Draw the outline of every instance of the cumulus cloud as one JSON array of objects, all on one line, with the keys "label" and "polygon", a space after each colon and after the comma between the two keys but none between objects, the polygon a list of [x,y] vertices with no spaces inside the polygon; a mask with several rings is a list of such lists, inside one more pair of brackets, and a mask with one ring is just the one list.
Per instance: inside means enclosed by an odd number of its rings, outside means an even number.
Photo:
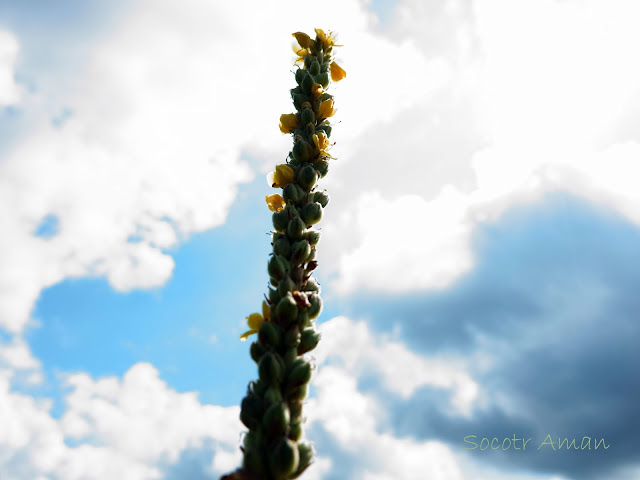
[{"label": "cumulus cloud", "polygon": [[384,388],[406,395],[416,383],[435,384],[445,388],[454,388],[449,378],[442,384],[440,375],[448,376],[450,367],[428,364],[429,370],[417,374],[426,377],[419,380],[409,374],[405,376],[397,373],[418,366],[411,362],[429,363],[414,356],[401,344],[376,338],[364,323],[356,323],[344,317],[338,317],[322,324],[323,341],[318,352],[319,372],[312,381],[317,395],[308,402],[305,412],[308,417],[307,426],[310,430],[310,439],[315,433],[325,452],[338,449],[350,459],[337,465],[323,478],[349,478],[367,480],[390,478],[416,479],[431,478],[445,480],[465,479],[452,451],[445,444],[435,441],[417,442],[409,438],[397,437],[385,431],[385,421],[386,413],[376,398],[361,391],[358,387],[358,380],[367,373],[383,380]]},{"label": "cumulus cloud", "polygon": [[[226,4],[197,1],[182,9],[169,2],[138,1],[118,25],[97,40],[87,63],[82,65],[71,83],[67,72],[57,80],[57,101],[67,114],[51,122],[47,117],[9,151],[0,166],[0,193],[4,235],[0,242],[3,270],[0,280],[0,326],[19,333],[28,322],[29,314],[42,289],[66,278],[105,276],[116,291],[159,287],[170,277],[174,266],[169,250],[191,234],[222,225],[240,183],[251,180],[253,173],[241,155],[258,153],[265,166],[280,162],[289,141],[277,131],[278,114],[291,108],[286,90],[281,89],[293,80],[286,67],[292,64],[289,32],[316,26],[300,24],[301,10],[313,10],[311,5]],[[352,99],[341,107],[337,119],[350,123],[351,136],[383,118],[393,116],[416,98],[405,89],[396,89],[371,106],[367,100],[376,94],[379,81],[394,82],[394,73],[411,61],[417,76],[407,79],[404,86],[422,96],[433,90],[448,77],[443,62],[428,62],[410,42],[401,45],[373,34],[374,18],[357,2],[328,2],[320,14],[307,16],[342,33],[340,40],[351,45],[343,53],[351,84],[344,86],[341,94]],[[56,219],[57,231],[49,236],[33,236],[45,219]],[[36,89],[28,108],[39,109],[48,99],[38,100],[38,76],[32,73]],[[386,56],[387,70],[372,70],[379,55]],[[264,18],[269,18],[273,28],[263,29]],[[256,45],[268,45],[267,54],[256,49]],[[249,7],[255,13],[249,18],[244,14]],[[228,25],[243,25],[239,30]]]},{"label": "cumulus cloud", "polygon": [[148,364],[141,363],[133,366],[124,376],[122,380],[112,377],[95,380],[85,374],[68,375],[65,384],[72,391],[66,396],[66,413],[59,419],[52,417],[50,400],[38,401],[26,395],[10,391],[7,375],[0,377],[0,417],[3,427],[0,437],[0,467],[6,479],[43,478],[72,480],[117,478],[139,480],[164,478],[165,470],[180,469],[179,463],[189,458],[188,452],[201,450],[207,453],[200,466],[210,479],[231,469],[239,463],[238,434],[240,426],[238,407],[222,407],[200,404],[195,393],[179,393],[169,388],[158,376],[157,370]]},{"label": "cumulus cloud", "polygon": [[[632,2],[619,2],[605,8],[597,2],[526,1],[516,6],[513,2],[432,2],[427,6],[409,0],[399,3],[394,20],[382,33],[398,41],[410,38],[429,60],[438,59],[449,76],[445,85],[439,85],[434,96],[416,92],[415,104],[375,127],[380,135],[365,134],[350,140],[346,166],[335,163],[341,178],[330,186],[342,207],[342,212],[327,212],[326,261],[335,293],[350,294],[356,289],[412,291],[449,286],[472,268],[471,234],[487,220],[496,220],[509,206],[533,201],[552,191],[563,190],[613,208],[638,223],[638,196],[629,179],[637,177],[637,138],[620,136],[621,120],[640,110],[638,95],[640,68],[628,61],[640,34],[628,19],[636,16],[638,6]],[[455,110],[457,123],[465,126],[466,133],[460,133],[450,115]],[[443,99],[453,99],[444,103],[449,116],[442,115]]]},{"label": "cumulus cloud", "polygon": [[640,439],[628,422],[639,415],[636,399],[640,391],[634,370],[639,360],[636,346],[640,336],[635,314],[639,307],[634,287],[638,282],[640,230],[623,215],[565,194],[557,194],[544,201],[506,211],[499,221],[486,224],[474,234],[474,255],[478,260],[473,270],[448,290],[386,299],[364,298],[353,307],[376,327],[387,329],[390,322],[417,355],[450,355],[479,387],[469,416],[450,408],[451,395],[427,383],[413,390],[411,396],[379,395],[396,435],[414,435],[423,440],[437,438],[458,449],[466,435],[487,437],[528,436],[540,444],[548,434],[562,438],[603,437],[612,445],[609,450],[568,452],[534,451],[527,455],[512,450],[499,455],[476,451],[471,452],[477,461],[572,479],[615,477],[634,478],[628,472],[638,468],[634,447]]}]

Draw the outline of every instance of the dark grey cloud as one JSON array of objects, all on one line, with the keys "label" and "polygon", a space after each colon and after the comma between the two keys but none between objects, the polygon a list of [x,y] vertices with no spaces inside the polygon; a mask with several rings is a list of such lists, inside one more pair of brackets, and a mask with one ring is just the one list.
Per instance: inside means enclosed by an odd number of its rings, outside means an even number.
[{"label": "dark grey cloud", "polygon": [[475,269],[451,287],[440,292],[382,299],[362,297],[352,305],[351,316],[369,317],[378,329],[389,331],[399,324],[402,338],[416,351],[429,355],[448,352],[464,356],[485,352],[497,360],[489,370],[472,369],[473,377],[492,398],[506,398],[510,408],[496,402],[466,418],[453,415],[444,407],[451,403],[447,393],[426,387],[405,401],[380,391],[380,399],[390,409],[390,426],[397,434],[444,440],[455,448],[462,448],[465,435],[484,437],[531,437],[537,449],[546,436],[576,438],[579,444],[583,437],[604,438],[610,449],[553,452],[550,447],[524,452],[512,449],[505,452],[471,451],[476,457],[501,466],[562,475],[574,479],[612,478],[619,469],[637,462],[637,446],[640,442],[640,348],[640,295],[640,229],[614,213],[565,194],[556,193],[533,205],[513,207],[496,222],[479,227],[474,237]]}]

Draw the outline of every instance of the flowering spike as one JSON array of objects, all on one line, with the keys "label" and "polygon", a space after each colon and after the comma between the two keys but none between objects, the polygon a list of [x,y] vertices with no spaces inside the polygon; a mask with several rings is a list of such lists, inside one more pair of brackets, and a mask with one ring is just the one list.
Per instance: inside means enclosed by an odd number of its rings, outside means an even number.
[{"label": "flowering spike", "polygon": [[268,176],[269,186],[282,189],[282,194],[267,195],[265,199],[272,214],[274,231],[272,235],[273,253],[266,264],[271,286],[260,313],[253,313],[246,318],[249,329],[240,337],[244,340],[257,332],[257,340],[250,346],[250,355],[258,366],[259,381],[251,383],[241,406],[240,419],[249,430],[243,443],[243,466],[222,480],[288,480],[297,478],[312,464],[314,451],[311,445],[301,441],[303,421],[302,410],[313,368],[303,355],[316,347],[320,338],[313,321],[323,311],[319,284],[312,275],[317,267],[316,252],[320,234],[310,227],[321,220],[329,199],[325,191],[318,188],[318,183],[327,173],[331,156],[326,153],[332,129],[329,120],[335,113],[334,99],[326,91],[330,83],[345,78],[346,72],[333,61],[332,47],[336,46],[332,33],[317,29],[315,39],[300,31],[293,34],[298,44],[293,49],[298,57],[295,63],[302,63],[295,73],[296,86],[290,91],[296,113],[281,115],[279,128],[284,133],[293,133],[293,146],[289,155],[291,163],[278,165]]}]

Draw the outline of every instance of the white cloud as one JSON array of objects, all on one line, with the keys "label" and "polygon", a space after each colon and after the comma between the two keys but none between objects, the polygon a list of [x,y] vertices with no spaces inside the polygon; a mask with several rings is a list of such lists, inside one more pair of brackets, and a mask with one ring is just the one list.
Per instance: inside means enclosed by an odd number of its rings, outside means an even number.
[{"label": "white cloud", "polygon": [[[376,141],[369,133],[350,140],[349,150],[367,152],[366,159],[345,155],[348,162],[358,162],[360,168],[345,168],[336,163],[340,181],[330,181],[329,193],[335,192],[341,212],[327,213],[322,258],[335,292],[346,295],[359,288],[380,291],[407,291],[446,287],[474,266],[470,241],[477,223],[495,219],[511,205],[534,201],[551,190],[563,190],[615,209],[638,224],[639,197],[630,180],[637,177],[638,142],[611,144],[622,117],[631,109],[639,113],[640,69],[633,59],[633,46],[640,42],[640,33],[630,19],[638,17],[638,3],[622,1],[606,4],[591,2],[526,1],[515,4],[506,0],[476,2],[463,9],[461,2],[443,2],[436,8],[423,8],[409,0],[399,6],[389,36],[419,38],[418,48],[444,62],[453,78],[439,94],[469,102],[459,121],[489,135],[466,159],[467,170],[472,174],[473,182],[460,181],[463,169],[450,167],[451,156],[441,152],[440,138],[447,133],[434,130],[432,116],[440,107],[435,96],[416,98],[417,107],[411,111],[412,131],[425,131],[422,143],[411,144],[413,151],[406,151],[404,138],[398,134],[397,153],[362,147]],[[450,24],[455,31],[436,36],[416,28],[428,14],[435,18],[434,30]],[[389,125],[405,121],[406,110],[388,118]],[[448,148],[458,151],[454,134]],[[464,50],[473,39],[480,47]],[[358,187],[364,174],[367,178],[364,190]],[[394,145],[394,137],[383,136],[386,143]],[[434,188],[434,175],[444,187]],[[422,119],[416,112],[423,108]]]},{"label": "white cloud", "polygon": [[[399,438],[380,430],[388,412],[383,411],[374,395],[367,395],[358,390],[357,380],[368,373],[382,379],[382,385],[389,391],[408,398],[418,386],[428,385],[455,390],[475,389],[475,384],[464,372],[442,362],[426,359],[409,351],[403,344],[372,334],[364,322],[354,322],[344,317],[336,317],[321,325],[322,341],[314,353],[320,367],[313,379],[313,385],[317,392],[305,408],[305,413],[308,417],[308,427],[313,428],[315,422],[320,423],[323,429],[331,435],[342,449],[357,457],[355,468],[360,474],[355,478],[365,480],[379,480],[391,478],[456,480],[465,478],[454,453],[445,444],[435,441],[420,442],[410,438]],[[472,392],[465,402],[473,400]],[[361,458],[361,452],[368,452]]]},{"label": "white cloud", "polygon": [[[215,476],[232,469],[239,463],[241,456],[238,446],[238,432],[241,427],[238,407],[223,407],[200,404],[195,393],[179,393],[169,388],[158,376],[158,372],[151,365],[141,363],[133,366],[121,381],[114,377],[95,380],[84,374],[69,375],[66,383],[72,390],[66,398],[67,410],[60,420],[50,415],[51,401],[37,401],[27,395],[10,392],[7,374],[0,377],[0,420],[3,426],[0,436],[0,469],[8,480],[28,478],[46,478],[70,480],[119,478],[131,480],[160,479],[165,467],[178,461],[181,453],[187,449],[201,448],[206,444],[212,458],[209,472]],[[77,446],[68,446],[71,440]]]},{"label": "white cloud", "polygon": [[[451,408],[459,415],[467,415],[472,411],[478,391],[478,386],[463,368],[456,366],[456,358],[426,358],[411,351],[401,342],[386,338],[378,338],[363,321],[355,322],[345,317],[336,317],[321,324],[322,340],[314,354],[319,364],[338,361],[338,364],[357,377],[368,374],[380,379],[382,384],[387,390],[404,398],[410,398],[419,387],[430,386],[451,391]],[[367,408],[363,406],[355,408],[365,416],[375,417],[374,411],[366,415]],[[326,377],[333,378],[334,383],[339,376],[326,372]],[[334,386],[334,390],[339,391],[349,386]],[[328,366],[320,371],[330,371]]]},{"label": "white cloud", "polygon": [[15,83],[15,66],[19,49],[19,44],[17,39],[13,33],[4,30],[0,30],[0,106],[5,106],[17,104],[21,100],[22,94],[20,87]]},{"label": "white cloud", "polygon": [[455,480],[464,478],[453,454],[447,446],[438,442],[419,442],[409,439],[398,438],[378,431],[377,419],[380,413],[375,400],[359,392],[356,386],[356,378],[344,368],[324,366],[314,380],[314,385],[317,390],[317,397],[309,401],[305,411],[309,427],[315,422],[321,422],[322,426],[338,443],[345,450],[358,456],[363,452],[367,453],[357,464],[357,468],[362,474],[355,478],[365,480],[378,480],[392,478],[402,478],[408,480],[430,478],[441,480]]},{"label": "white cloud", "polygon": [[[123,19],[121,24],[94,46],[89,62],[75,75],[59,74],[57,93],[56,101],[71,115],[55,126],[46,118],[9,152],[0,165],[0,215],[3,233],[0,243],[0,326],[16,333],[26,326],[31,310],[42,289],[68,278],[103,276],[119,291],[162,286],[172,274],[174,261],[166,251],[193,232],[203,231],[223,224],[239,184],[253,178],[248,165],[239,158],[243,151],[260,156],[270,168],[281,161],[291,142],[276,129],[278,116],[292,108],[287,89],[293,86],[291,45],[294,41],[289,32],[325,25],[341,33],[339,39],[350,46],[343,51],[349,82],[337,86],[336,93],[352,100],[342,103],[337,119],[349,124],[344,136],[366,130],[367,126],[396,113],[433,90],[447,78],[446,66],[437,60],[429,64],[410,42],[399,45],[372,33],[373,18],[358,1],[327,2],[320,13],[313,5],[290,3],[275,6],[253,2],[215,3],[197,0],[187,8],[168,2],[139,1]],[[406,64],[412,63],[415,75],[405,80],[405,88],[391,90],[372,105],[368,100],[378,95],[380,81],[391,83]],[[26,104],[44,117],[51,108],[49,99],[37,98],[50,90],[36,88],[41,80],[34,74],[36,89]],[[41,221],[49,214],[58,218],[58,233],[47,239],[32,236]],[[386,58],[384,70],[372,69],[382,54]],[[313,18],[313,26],[299,20],[304,17]]]}]

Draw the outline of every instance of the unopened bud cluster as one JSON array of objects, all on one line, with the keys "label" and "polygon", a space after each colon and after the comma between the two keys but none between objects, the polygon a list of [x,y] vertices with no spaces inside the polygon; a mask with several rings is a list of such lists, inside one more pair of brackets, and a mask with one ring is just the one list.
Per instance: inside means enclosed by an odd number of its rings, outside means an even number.
[{"label": "unopened bud cluster", "polygon": [[335,114],[333,97],[326,92],[331,80],[338,81],[347,75],[333,59],[334,42],[331,34],[316,28],[315,40],[301,32],[293,34],[299,44],[294,48],[301,66],[295,72],[296,87],[290,91],[296,112],[281,115],[279,128],[284,133],[293,134],[293,145],[286,164],[278,165],[270,177],[270,185],[282,191],[266,197],[267,206],[273,213],[272,254],[266,264],[271,283],[260,313],[254,313],[247,317],[250,330],[244,333],[242,339],[257,332],[257,340],[250,345],[250,355],[258,366],[259,379],[249,384],[246,397],[242,401],[240,418],[249,431],[245,434],[241,448],[244,454],[243,467],[222,480],[283,480],[298,478],[313,461],[313,447],[302,439],[302,410],[312,372],[312,364],[303,355],[317,347],[320,337],[314,322],[322,310],[320,287],[312,275],[318,264],[314,257],[321,233],[313,228],[321,219],[330,197],[316,183],[328,173],[331,126],[328,119]]}]

